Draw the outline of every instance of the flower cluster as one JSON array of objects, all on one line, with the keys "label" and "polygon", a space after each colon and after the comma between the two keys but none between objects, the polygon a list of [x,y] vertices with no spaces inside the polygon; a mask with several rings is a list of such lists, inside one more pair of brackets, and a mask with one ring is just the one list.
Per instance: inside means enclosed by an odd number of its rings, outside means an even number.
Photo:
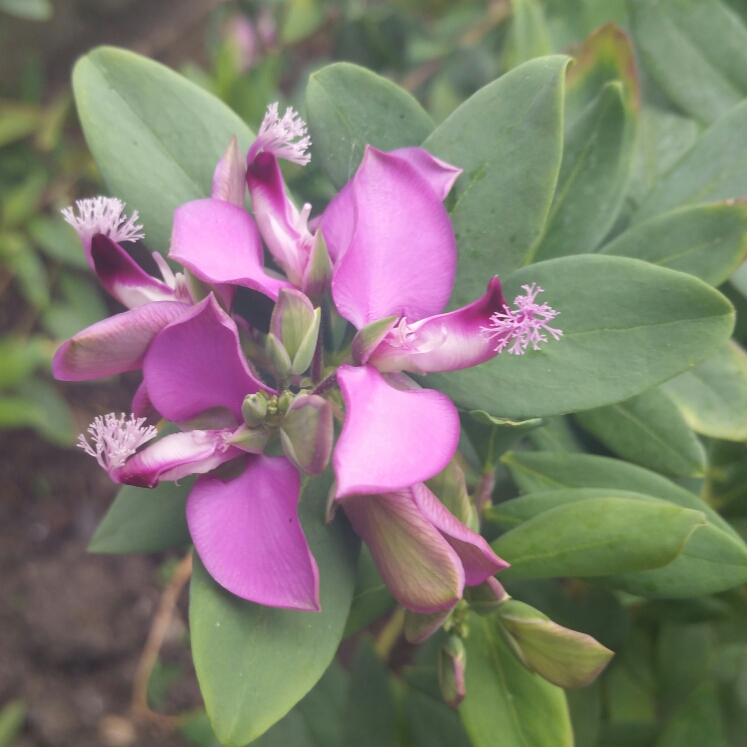
[{"label": "flower cluster", "polygon": [[[132,418],[98,417],[80,444],[118,482],[147,488],[191,474],[200,475],[189,494],[186,517],[196,550],[215,580],[237,596],[266,605],[303,610],[319,610],[319,573],[297,516],[302,475],[318,476],[332,463],[335,478],[333,498],[370,550],[380,574],[398,601],[416,617],[410,636],[419,641],[442,623],[470,586],[496,596],[494,574],[505,567],[464,512],[457,518],[431,479],[451,468],[459,436],[459,416],[453,403],[439,391],[421,388],[407,373],[447,372],[482,364],[505,350],[517,354],[563,333],[547,325],[558,313],[535,300],[540,288],[526,285],[513,310],[505,303],[498,277],[490,279],[485,295],[463,308],[444,313],[454,283],[457,253],[453,230],[443,202],[462,171],[416,147],[386,153],[368,146],[357,172],[319,217],[310,219],[311,205],[298,209],[286,192],[277,159],[308,163],[306,126],[290,108],[281,118],[273,104],[245,160],[234,138],[216,168],[211,197],[187,203],[175,210],[169,258],[185,269],[176,276],[160,255],[153,255],[163,278],[150,277],[119,244],[141,238],[136,212],[128,221],[118,200],[103,198],[78,202],[78,215],[65,210],[65,217],[79,233],[88,261],[108,291],[129,310],[86,329],[61,346],[53,362],[56,377],[67,380],[93,379],[142,368],[143,380],[134,398]],[[232,307],[239,287],[263,294],[275,304],[268,328],[258,329]],[[334,350],[327,329],[349,323],[348,348]],[[171,420],[179,429],[140,449],[157,434],[145,421]],[[266,246],[279,272],[263,264]],[[244,208],[247,187],[253,212]],[[341,426],[335,443],[335,418]]]}]

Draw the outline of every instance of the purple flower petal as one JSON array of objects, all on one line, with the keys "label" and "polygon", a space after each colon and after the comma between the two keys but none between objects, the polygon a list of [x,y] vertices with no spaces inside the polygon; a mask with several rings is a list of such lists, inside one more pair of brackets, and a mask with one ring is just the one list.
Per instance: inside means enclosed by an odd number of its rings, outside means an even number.
[{"label": "purple flower petal", "polygon": [[439,391],[422,389],[401,391],[389,385],[378,371],[371,366],[354,367],[344,364],[336,373],[346,406],[346,417],[333,459],[337,482],[337,498],[359,494],[383,493],[402,489],[429,478],[441,471],[449,462],[456,450],[459,436],[459,421],[456,409],[449,399]]},{"label": "purple flower petal", "polygon": [[419,509],[410,489],[378,495],[354,496],[343,500],[343,507],[355,531],[369,547],[376,566],[387,587],[400,604],[413,611],[425,614],[450,609],[461,597],[465,581],[464,570],[456,552]]},{"label": "purple flower petal", "polygon": [[239,148],[235,134],[231,139],[224,154],[219,161],[214,172],[211,194],[212,198],[224,200],[243,209],[246,186],[245,176],[246,168],[244,159]]},{"label": "purple flower petal", "polygon": [[143,365],[144,377],[153,406],[167,419],[178,422],[186,421],[213,407],[224,406],[232,411],[238,422],[242,422],[241,406],[246,395],[257,392],[261,387],[248,368],[242,352],[236,325],[220,308],[211,294],[181,319],[165,328],[152,343]]},{"label": "purple flower petal", "polygon": [[225,200],[208,198],[186,203],[175,210],[170,253],[170,257],[183,265],[202,281],[212,284],[229,283],[243,286],[259,291],[276,301],[279,288],[287,286],[288,282],[268,276],[263,269],[263,250],[258,230],[248,212]]},{"label": "purple flower petal", "polygon": [[314,242],[307,226],[308,214],[310,206],[299,212],[287,195],[277,159],[270,153],[264,152],[257,154],[253,161],[248,164],[247,173],[247,183],[252,202],[252,210],[261,234],[273,258],[284,271],[293,285],[301,287],[304,273]]},{"label": "purple flower petal", "polygon": [[484,538],[461,523],[433,494],[424,484],[420,483],[413,486],[412,495],[418,508],[422,513],[444,537],[457,553],[464,567],[467,586],[474,586],[483,582],[499,571],[510,565],[498,557]]},{"label": "purple flower petal", "polygon": [[61,346],[54,356],[52,367],[54,376],[59,380],[78,381],[102,378],[140,368],[150,344],[162,329],[191,310],[190,306],[177,302],[164,301],[146,304],[101,321],[82,331]]},{"label": "purple flower petal", "polygon": [[224,431],[193,431],[169,435],[155,442],[133,456],[121,467],[114,471],[112,478],[121,483],[147,488],[155,487],[160,481],[175,481],[192,474],[204,474],[216,468],[225,462],[245,454],[240,449],[233,447],[226,447]]},{"label": "purple flower petal", "polygon": [[156,410],[149,398],[146,382],[142,381],[138,387],[133,398],[131,409],[133,415],[137,418],[145,418],[152,422],[157,422],[162,419],[160,415]]},{"label": "purple flower petal", "polygon": [[358,328],[392,315],[407,317],[412,322],[437,314],[443,309],[451,293],[456,267],[456,245],[449,217],[440,200],[416,169],[403,160],[367,146],[363,161],[352,182],[355,202],[355,229],[351,244],[337,265],[332,282],[332,294],[339,313]]},{"label": "purple flower petal", "polygon": [[421,147],[408,147],[388,152],[388,156],[395,156],[404,160],[416,169],[421,176],[425,179],[441,201],[446,198],[457,179],[462,173],[463,169],[455,167],[437,158]]},{"label": "purple flower petal", "polygon": [[144,271],[119,245],[103,234],[97,234],[92,237],[91,248],[91,257],[95,271],[103,285],[110,294],[128,308],[134,308],[144,304],[156,301],[176,301],[175,291],[166,284],[157,280]]},{"label": "purple flower petal", "polygon": [[504,312],[507,307],[502,293],[499,279],[495,277],[489,283],[486,294],[472,304],[452,312],[431,317],[411,325],[404,319],[400,320],[398,326],[391,330],[368,357],[367,362],[383,372],[406,371],[423,374],[427,373],[452,371],[475,366],[493,358],[498,354],[496,341],[483,331],[491,324],[491,317],[497,312]]},{"label": "purple flower petal", "polygon": [[300,485],[299,473],[285,457],[247,457],[245,471],[229,483],[211,475],[198,479],[187,501],[187,520],[195,548],[208,571],[219,584],[240,597],[264,605],[301,610],[319,611],[319,575],[316,563],[308,547],[297,513]]}]

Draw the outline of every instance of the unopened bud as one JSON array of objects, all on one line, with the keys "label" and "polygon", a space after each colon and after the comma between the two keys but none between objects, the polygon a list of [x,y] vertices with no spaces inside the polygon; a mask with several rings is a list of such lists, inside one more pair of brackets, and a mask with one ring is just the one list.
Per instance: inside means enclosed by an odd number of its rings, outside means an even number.
[{"label": "unopened bud", "polygon": [[423,642],[440,628],[451,613],[451,609],[447,609],[439,612],[424,614],[405,609],[404,632],[407,641],[414,644],[418,644]]},{"label": "unopened bud", "polygon": [[466,652],[462,639],[455,635],[450,635],[444,645],[440,648],[438,656],[438,680],[444,700],[448,706],[455,708],[461,703],[466,694],[464,672],[466,664]]},{"label": "unopened bud", "polygon": [[519,660],[530,670],[538,674],[548,681],[565,689],[581,688],[591,683],[603,670],[614,654],[589,635],[567,629],[555,623],[542,613],[526,604],[510,599],[500,606],[496,619],[499,631]]},{"label": "unopened bud", "polygon": [[269,439],[269,434],[267,429],[261,426],[254,428],[241,426],[227,442],[229,444],[250,453],[259,454],[263,453]]},{"label": "unopened bud", "polygon": [[465,587],[464,592],[464,598],[469,604],[471,609],[479,615],[489,615],[496,611],[502,604],[510,599],[510,597],[498,580],[493,577],[489,577],[486,581],[476,586],[469,587]]},{"label": "unopened bud", "polygon": [[315,239],[303,277],[302,287],[304,292],[314,304],[318,306],[330,284],[332,275],[333,267],[324,238],[320,229],[316,234]]},{"label": "unopened bud", "polygon": [[291,462],[299,469],[310,474],[320,474],[325,470],[330,458],[333,444],[333,417],[331,403],[317,395],[301,395],[296,397],[282,420],[280,431],[280,437],[284,452]]},{"label": "unopened bud", "polygon": [[263,392],[260,391],[254,394],[250,394],[246,396],[242,405],[242,416],[247,426],[254,428],[262,424],[266,418],[268,405],[268,401]]},{"label": "unopened bud", "polygon": [[354,361],[359,365],[364,365],[367,361],[373,352],[399,321],[399,316],[394,315],[371,323],[365,326],[357,332],[352,342],[351,350]]},{"label": "unopened bud", "polygon": [[470,499],[467,489],[464,473],[460,466],[452,459],[446,467],[439,473],[425,482],[426,485],[453,515],[466,526],[475,531],[479,531],[479,523],[475,508]]},{"label": "unopened bud", "polygon": [[278,373],[282,376],[302,374],[310,366],[317,343],[321,318],[321,309],[315,309],[310,300],[300,291],[290,288],[282,288],[279,293],[277,302],[271,318],[270,331],[267,340],[267,351]]},{"label": "unopened bud", "polygon": [[226,150],[217,165],[214,174],[211,193],[211,197],[229,202],[243,209],[244,205],[244,197],[246,190],[246,161],[239,148],[237,138],[233,135]]},{"label": "unopened bud", "polygon": [[293,393],[288,390],[285,390],[279,395],[277,405],[277,412],[282,415],[285,415],[288,411],[293,401],[294,397]]}]

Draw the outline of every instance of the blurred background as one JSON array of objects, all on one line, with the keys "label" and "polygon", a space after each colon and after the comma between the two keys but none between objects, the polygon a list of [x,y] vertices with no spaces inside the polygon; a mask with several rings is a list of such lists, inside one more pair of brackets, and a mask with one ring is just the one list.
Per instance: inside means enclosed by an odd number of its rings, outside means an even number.
[{"label": "blurred background", "polygon": [[[88,269],[76,234],[62,221],[59,211],[77,198],[101,193],[103,186],[79,128],[68,82],[75,59],[98,44],[120,45],[163,62],[217,95],[257,129],[268,103],[292,104],[303,112],[303,94],[309,74],[331,61],[344,60],[364,65],[396,81],[417,97],[438,124],[478,88],[532,57],[560,51],[573,53],[590,33],[607,22],[628,26],[625,0],[252,0],[0,0],[0,641],[0,747],[47,747],[213,745],[213,738],[199,710],[201,702],[189,655],[186,602],[183,598],[171,620],[148,686],[148,705],[158,713],[196,713],[177,730],[133,723],[128,714],[137,665],[163,589],[172,577],[180,559],[166,554],[144,557],[86,555],[85,548],[116,491],[104,472],[73,444],[95,415],[128,409],[138,378],[136,372],[103,382],[60,385],[50,375],[50,358],[61,341],[119,309],[101,290]],[[689,147],[706,121],[670,100],[639,64],[640,88],[666,118],[641,119],[641,128],[666,125],[668,162]],[[285,173],[294,191],[320,208],[335,192],[314,161],[306,169],[291,168]],[[632,204],[642,192],[645,173],[637,166],[628,199]],[[722,458],[735,465],[744,455],[743,443]],[[747,2],[728,0],[734,13],[747,15]],[[650,140],[661,143],[662,131],[649,131]]]}]

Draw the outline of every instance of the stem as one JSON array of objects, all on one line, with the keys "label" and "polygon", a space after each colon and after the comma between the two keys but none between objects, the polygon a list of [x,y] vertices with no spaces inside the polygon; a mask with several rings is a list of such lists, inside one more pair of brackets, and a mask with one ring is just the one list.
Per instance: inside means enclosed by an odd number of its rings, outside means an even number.
[{"label": "stem", "polygon": [[378,637],[375,643],[375,648],[380,657],[385,661],[388,661],[390,655],[404,628],[405,608],[398,607],[387,622]]},{"label": "stem", "polygon": [[312,361],[311,372],[312,381],[314,385],[318,385],[322,381],[323,367],[323,341],[324,319],[322,318],[319,328],[316,347]]},{"label": "stem", "polygon": [[180,593],[192,574],[192,555],[190,551],[181,561],[170,581],[164,589],[136,670],[133,686],[131,708],[133,716],[169,729],[178,728],[181,717],[158,714],[150,709],[147,699],[148,683],[170,624]]},{"label": "stem", "polygon": [[313,390],[312,394],[321,394],[328,390],[337,384],[336,371],[331,374],[325,379]]}]

